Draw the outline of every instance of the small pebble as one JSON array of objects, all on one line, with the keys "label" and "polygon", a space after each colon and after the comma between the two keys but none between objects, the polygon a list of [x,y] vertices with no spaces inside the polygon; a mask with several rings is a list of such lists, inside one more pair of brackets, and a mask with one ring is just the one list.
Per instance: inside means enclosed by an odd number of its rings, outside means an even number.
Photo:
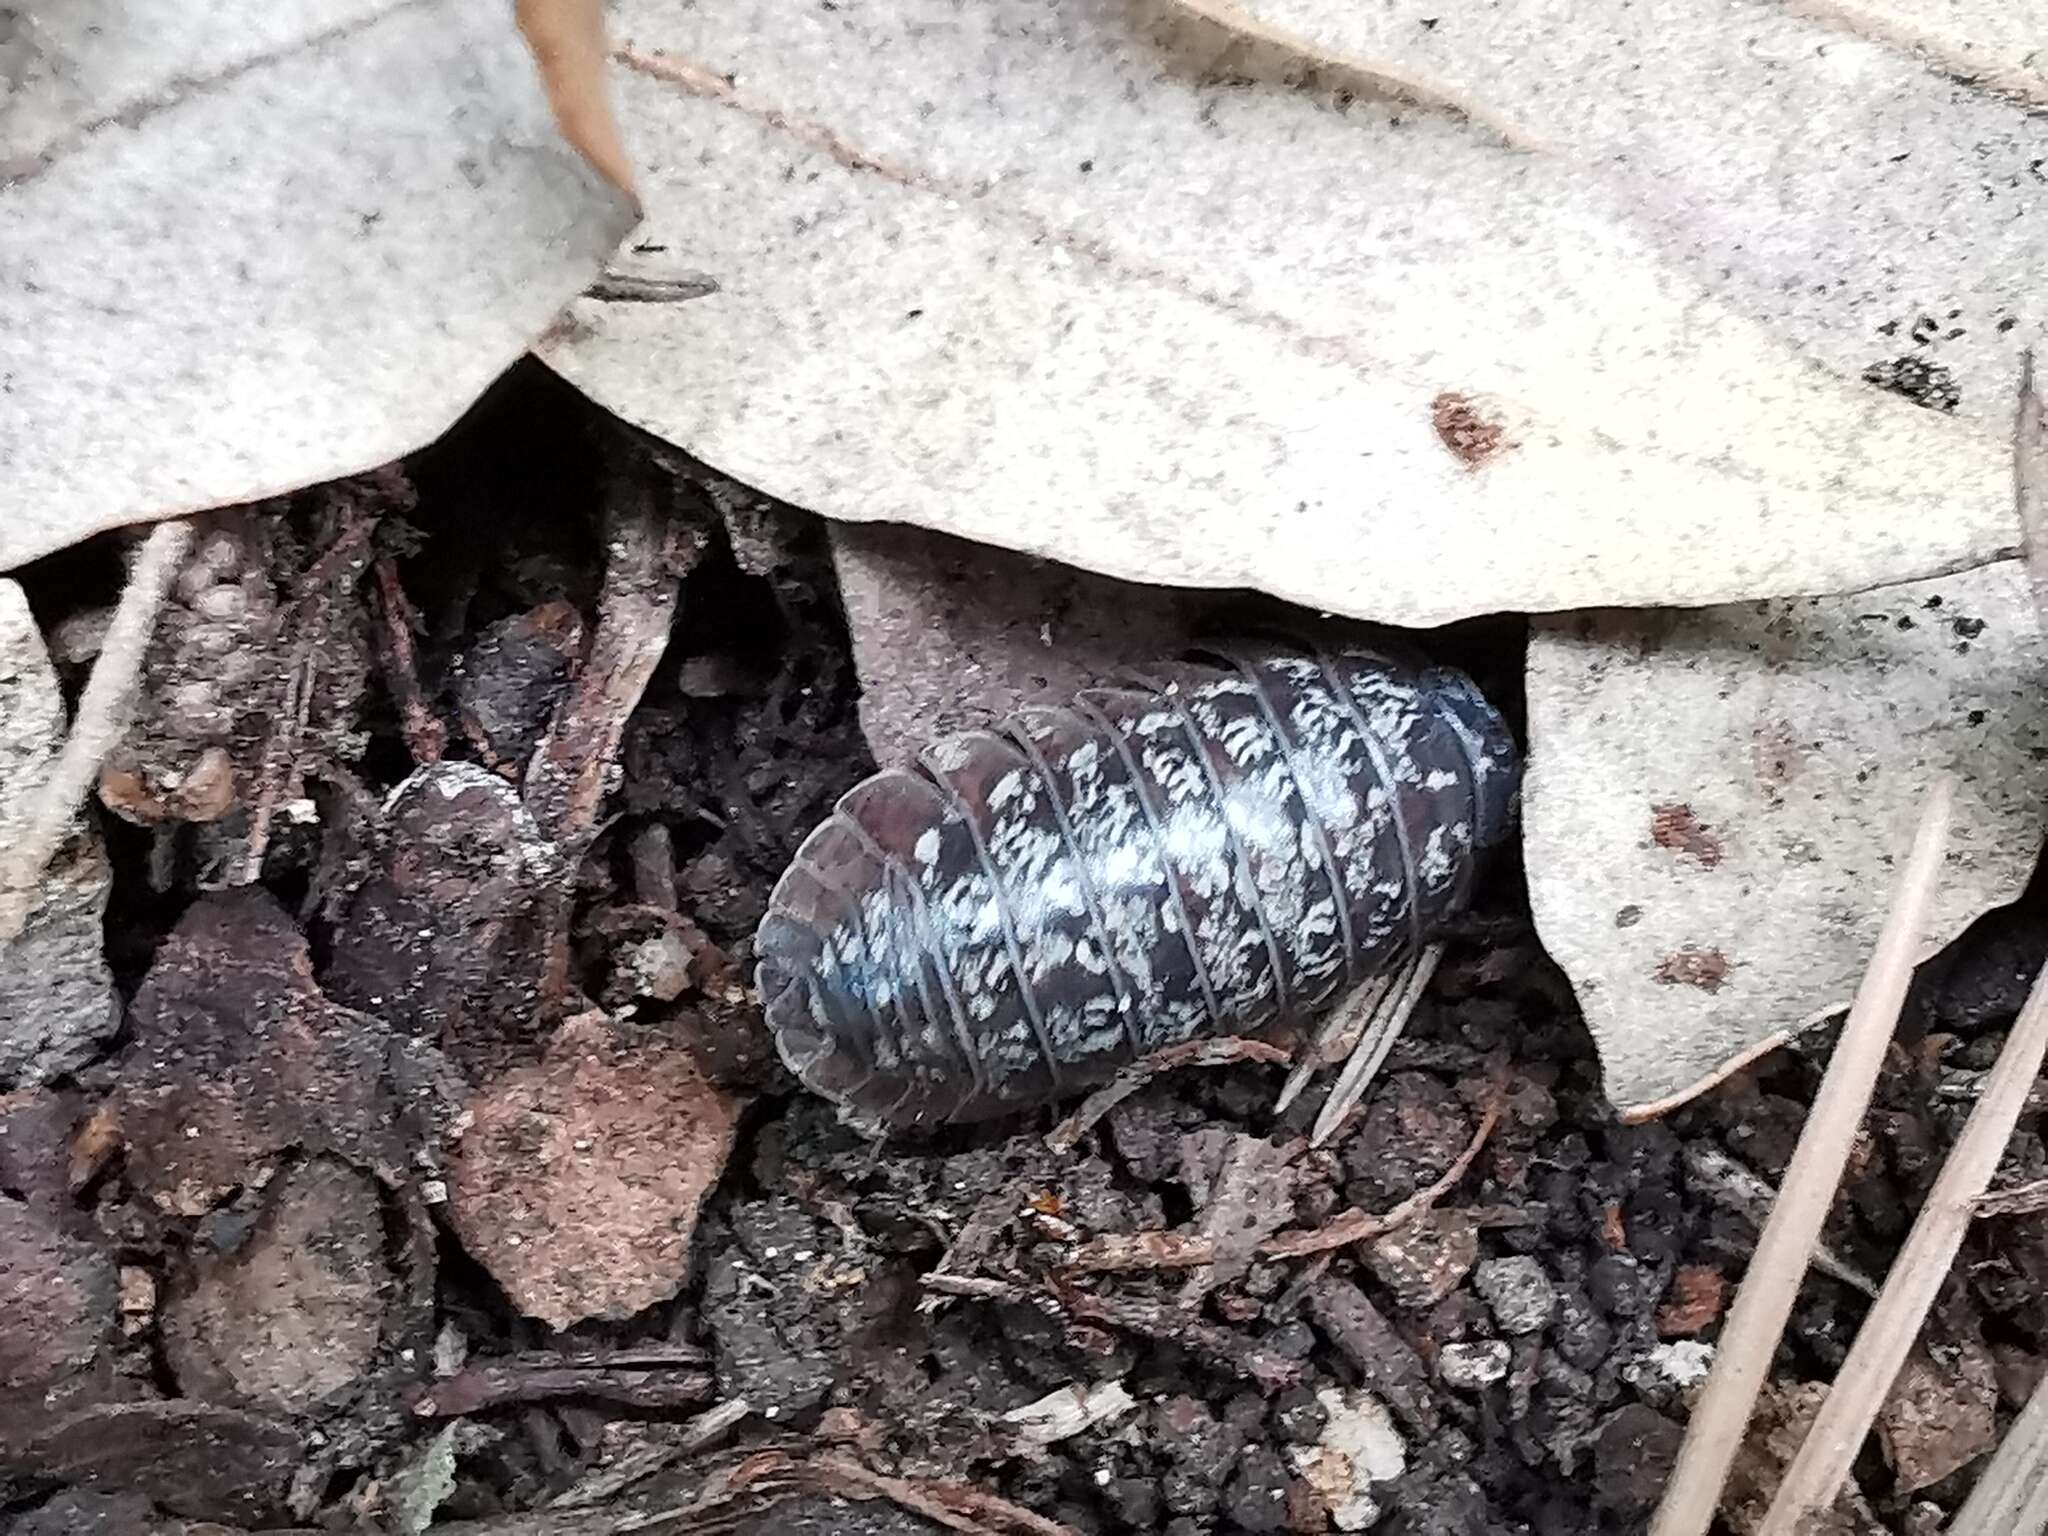
[{"label": "small pebble", "polygon": [[1240,1459],[1226,1494],[1224,1512],[1238,1529],[1252,1533],[1275,1533],[1286,1529],[1286,1501],[1290,1477],[1287,1469],[1273,1449],[1263,1446],[1255,1446],[1247,1450]]},{"label": "small pebble", "polygon": [[1538,1259],[1526,1255],[1486,1261],[1477,1267],[1473,1282],[1501,1327],[1511,1334],[1534,1333],[1546,1326],[1556,1310],[1557,1298],[1554,1284]]},{"label": "small pebble", "polygon": [[1506,1343],[1496,1340],[1454,1344],[1445,1345],[1438,1355],[1438,1373],[1445,1385],[1460,1391],[1475,1392],[1504,1378],[1509,1367],[1510,1349]]}]

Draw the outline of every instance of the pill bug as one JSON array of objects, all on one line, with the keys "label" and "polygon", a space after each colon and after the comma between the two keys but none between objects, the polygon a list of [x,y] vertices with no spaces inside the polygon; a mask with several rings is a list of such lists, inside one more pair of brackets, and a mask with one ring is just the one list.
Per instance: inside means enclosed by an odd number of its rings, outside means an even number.
[{"label": "pill bug", "polygon": [[989,1118],[1096,1084],[1135,1059],[1191,1038],[1248,1032],[1327,1011],[1357,982],[1393,967],[1465,907],[1480,853],[1506,835],[1517,800],[1518,754],[1503,721],[1464,674],[1375,650],[1244,647],[1201,651],[1128,685],[1086,690],[1065,707],[1023,709],[996,728],[943,737],[907,768],[891,768],[861,781],[806,840],[775,888],[757,936],[758,988],[782,1059],[805,1085],[873,1126],[906,1127]]}]

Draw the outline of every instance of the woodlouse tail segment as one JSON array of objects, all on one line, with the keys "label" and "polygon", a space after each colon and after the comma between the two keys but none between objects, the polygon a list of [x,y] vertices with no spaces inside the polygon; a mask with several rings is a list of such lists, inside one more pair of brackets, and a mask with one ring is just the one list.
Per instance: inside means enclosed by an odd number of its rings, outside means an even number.
[{"label": "woodlouse tail segment", "polygon": [[974,1089],[960,1101],[968,1115],[982,1096],[995,1097],[995,1108],[1038,1102],[1054,1095],[1060,1085],[1018,977],[1013,931],[993,874],[967,818],[931,777],[893,767],[849,789],[839,811],[859,827],[894,869],[915,912],[922,955],[931,959],[928,982],[941,1015],[924,1036],[920,1058],[937,1072],[941,1064]]},{"label": "woodlouse tail segment", "polygon": [[[871,1022],[857,1009],[857,989],[845,979],[848,966],[856,963],[848,926],[849,901],[844,892],[823,883],[800,854],[779,882],[757,936],[756,982],[768,1024],[785,1065],[808,1088],[836,1101],[853,1102],[874,1075]],[[804,847],[810,848],[819,836],[815,831]]]}]

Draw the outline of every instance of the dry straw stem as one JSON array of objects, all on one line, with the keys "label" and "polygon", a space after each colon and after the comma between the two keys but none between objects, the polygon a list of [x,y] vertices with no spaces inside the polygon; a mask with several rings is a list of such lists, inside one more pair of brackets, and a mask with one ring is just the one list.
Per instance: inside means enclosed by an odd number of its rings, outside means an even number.
[{"label": "dry straw stem", "polygon": [[1948,1529],[1948,1536],[2039,1536],[2048,1526],[2048,1378],[2035,1391],[1968,1499]]},{"label": "dry straw stem", "polygon": [[1694,1410],[1676,1467],[1651,1529],[1651,1536],[1704,1536],[1714,1517],[1731,1462],[1740,1444],[1869,1102],[1913,972],[1915,956],[1929,924],[1952,816],[1953,783],[1942,775],[1926,796],[1911,855],[1898,881],[1872,957],[1723,1334],[1711,1375]]},{"label": "dry straw stem", "polygon": [[1403,1032],[1441,960],[1445,945],[1439,941],[1420,949],[1396,977],[1397,992],[1390,1007],[1382,1008],[1376,1005],[1325,1104],[1320,1109],[1311,1129],[1310,1147],[1320,1147],[1330,1139],[1373,1082],[1392,1047]]},{"label": "dry straw stem", "polygon": [[[1298,1059],[1273,1106],[1274,1116],[1282,1116],[1305,1089],[1318,1070],[1336,1055],[1349,1056],[1376,1014],[1395,977],[1390,973],[1370,978],[1318,1024],[1310,1039],[1302,1045]],[[1343,1043],[1348,1035],[1351,1043]]]},{"label": "dry straw stem", "polygon": [[2048,970],[2042,971],[2017,1018],[1976,1106],[1950,1153],[1813,1426],[1778,1491],[1758,1536],[1799,1536],[1809,1515],[1832,1506],[1935,1297],[1946,1279],[1981,1196],[2002,1157],[2048,1050]]},{"label": "dry straw stem", "polygon": [[14,807],[0,806],[0,945],[16,937],[35,905],[42,873],[71,828],[76,811],[96,779],[105,756],[126,732],[143,661],[160,607],[189,547],[192,526],[186,521],[160,523],[144,541],[81,698],[71,730],[45,777]]}]

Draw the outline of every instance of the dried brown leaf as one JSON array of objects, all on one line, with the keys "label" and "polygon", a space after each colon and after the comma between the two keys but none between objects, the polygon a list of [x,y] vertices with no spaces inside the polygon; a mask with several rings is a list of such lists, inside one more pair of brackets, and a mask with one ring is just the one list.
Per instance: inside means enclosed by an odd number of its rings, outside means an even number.
[{"label": "dried brown leaf", "polygon": [[450,1172],[449,1216],[464,1245],[495,1277],[520,1309],[558,1329],[588,1317],[624,1318],[675,1293],[688,1278],[691,1240],[702,1200],[722,1174],[736,1127],[740,1104],[706,1079],[687,1052],[666,1045],[623,1046],[602,1015],[588,1013],[561,1026],[542,1065],[507,1072],[471,1103]]}]

